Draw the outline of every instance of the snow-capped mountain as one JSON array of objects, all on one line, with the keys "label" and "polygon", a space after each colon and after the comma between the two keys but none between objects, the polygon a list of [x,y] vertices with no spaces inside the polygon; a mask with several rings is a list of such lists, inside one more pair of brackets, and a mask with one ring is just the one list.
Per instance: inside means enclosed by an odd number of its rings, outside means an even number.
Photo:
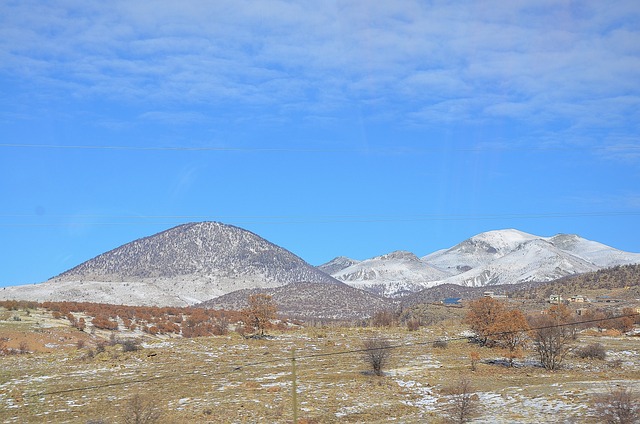
[{"label": "snow-capped mountain", "polygon": [[333,277],[355,287],[394,297],[424,288],[444,284],[455,284],[474,287],[498,284],[508,284],[532,281],[544,282],[569,275],[583,273],[617,265],[640,263],[640,254],[624,252],[597,242],[587,240],[576,235],[561,234],[551,237],[541,237],[512,229],[485,232],[472,237],[448,249],[443,249],[419,258],[408,252],[380,256],[332,273]]},{"label": "snow-capped mountain", "polygon": [[585,259],[591,262],[601,268],[610,267],[617,265],[624,265],[640,263],[640,254],[625,252],[594,241],[590,241],[573,234],[560,234],[548,239],[548,241],[558,248]]},{"label": "snow-capped mountain", "polygon": [[276,287],[295,282],[336,283],[332,277],[310,265],[292,253],[246,230],[233,226],[214,222],[184,224],[154,235],[136,240],[87,261],[43,283],[34,285],[10,287],[0,291],[0,298],[17,298],[42,301],[51,300],[83,301],[138,305],[160,305],[183,306],[201,302],[239,289]]},{"label": "snow-capped mountain", "polygon": [[443,280],[438,283],[449,283],[472,287],[502,284],[509,284],[533,281],[541,282],[554,280],[569,275],[595,271],[600,268],[594,264],[560,249],[545,240],[533,239],[524,242],[509,252],[489,263]]},{"label": "snow-capped mountain", "polygon": [[[30,285],[0,288],[0,299],[95,302],[137,305],[183,306],[196,304],[237,290],[281,287],[293,283],[335,283],[339,280],[353,287],[388,297],[398,297],[430,287],[448,283],[474,287],[525,282],[544,282],[568,275],[583,273],[617,265],[640,264],[640,254],[624,252],[597,242],[587,240],[575,235],[561,234],[550,237],[541,237],[511,229],[485,232],[470,238],[450,248],[440,250],[420,258],[410,252],[398,251],[362,261],[339,257],[317,268],[310,265],[294,254],[246,230],[217,222],[202,222],[181,225],[151,236],[139,239],[100,255],[43,283]],[[307,294],[312,286],[304,286]]]},{"label": "snow-capped mountain", "polygon": [[451,274],[457,274],[468,271],[474,268],[486,266],[497,259],[511,252],[523,243],[540,238],[533,235],[512,229],[491,231],[476,235],[462,242],[451,248],[435,252],[421,258],[427,263]]},{"label": "snow-capped mountain", "polygon": [[324,264],[318,266],[317,268],[326,273],[330,275],[356,264],[357,264],[361,261],[356,260],[343,256],[339,256]]},{"label": "snow-capped mountain", "polygon": [[340,270],[331,275],[353,287],[360,288],[381,295],[389,297],[395,297],[421,290],[430,286],[427,282],[444,279],[452,274],[446,272],[430,266],[412,253],[404,251],[397,251],[360,262]]}]

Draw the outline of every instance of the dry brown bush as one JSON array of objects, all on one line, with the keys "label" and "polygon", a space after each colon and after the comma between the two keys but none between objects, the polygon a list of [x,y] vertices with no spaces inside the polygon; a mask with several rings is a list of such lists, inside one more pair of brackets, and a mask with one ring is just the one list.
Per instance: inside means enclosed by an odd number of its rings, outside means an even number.
[{"label": "dry brown bush", "polygon": [[450,394],[451,401],[446,404],[444,412],[448,422],[461,424],[470,422],[479,415],[479,397],[475,394],[470,380],[463,376],[456,384],[456,385],[445,390],[446,393]]},{"label": "dry brown bush", "polygon": [[139,394],[135,394],[130,398],[125,407],[123,413],[123,422],[126,424],[150,424],[158,422],[162,415],[161,411],[155,406],[152,400],[147,399]]},{"label": "dry brown bush", "polygon": [[636,424],[640,422],[640,405],[637,396],[626,388],[621,388],[599,397],[595,399],[594,405],[597,418],[603,423],[612,424]]},{"label": "dry brown bush", "polygon": [[606,351],[603,345],[599,343],[593,343],[580,349],[576,350],[576,355],[583,359],[593,359],[606,360]]}]

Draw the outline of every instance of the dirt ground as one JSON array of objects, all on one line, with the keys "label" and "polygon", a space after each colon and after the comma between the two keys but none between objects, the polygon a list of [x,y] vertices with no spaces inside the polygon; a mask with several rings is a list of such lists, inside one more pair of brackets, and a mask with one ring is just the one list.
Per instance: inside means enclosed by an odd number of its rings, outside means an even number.
[{"label": "dirt ground", "polygon": [[[292,423],[295,409],[300,422],[317,423],[445,422],[446,411],[452,400],[451,390],[463,377],[471,381],[478,410],[474,423],[597,422],[592,405],[593,396],[620,387],[627,387],[640,394],[640,338],[625,336],[615,337],[583,336],[578,343],[584,345],[597,341],[606,347],[608,355],[605,361],[579,359],[573,356],[567,358],[561,371],[549,372],[538,366],[532,351],[518,361],[516,369],[487,362],[502,358],[499,350],[477,347],[462,338],[449,342],[445,348],[433,348],[432,341],[446,334],[455,339],[466,329],[456,321],[410,333],[407,329],[313,328],[273,333],[271,338],[259,340],[246,339],[235,333],[224,336],[191,339],[146,337],[140,350],[124,352],[121,344],[99,346],[109,339],[110,332],[81,332],[58,320],[33,312],[28,317],[20,312],[21,321],[0,321],[0,335],[12,349],[27,341],[29,353],[0,356],[0,423],[121,423],[138,408],[130,402],[136,395],[161,415],[157,423]],[[374,376],[362,358],[362,341],[376,334],[386,337],[394,347],[382,377]],[[480,352],[481,360],[475,372],[471,371],[469,356],[473,350]],[[296,390],[295,408],[292,394],[293,354],[295,358]],[[122,333],[118,337],[139,337],[143,335]]]}]

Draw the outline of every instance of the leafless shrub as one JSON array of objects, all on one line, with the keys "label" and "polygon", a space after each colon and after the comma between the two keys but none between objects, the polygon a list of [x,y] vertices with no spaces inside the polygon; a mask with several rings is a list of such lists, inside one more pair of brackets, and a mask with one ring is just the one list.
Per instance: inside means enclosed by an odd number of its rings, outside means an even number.
[{"label": "leafless shrub", "polygon": [[20,354],[25,354],[29,353],[29,347],[27,342],[25,341],[21,341],[19,344],[18,350]]},{"label": "leafless shrub", "polygon": [[79,350],[84,348],[86,343],[84,339],[78,339],[76,343],[76,348]]},{"label": "leafless shrub", "polygon": [[142,348],[139,340],[133,339],[123,339],[118,341],[118,343],[122,346],[123,352],[132,352],[140,350]]},{"label": "leafless shrub", "polygon": [[622,388],[596,398],[594,403],[596,416],[599,422],[610,424],[634,424],[640,422],[640,405],[637,396],[626,388]]},{"label": "leafless shrub", "polygon": [[137,393],[130,398],[124,409],[123,423],[128,424],[150,424],[159,422],[162,413],[154,404],[151,400],[146,399]]},{"label": "leafless shrub", "polygon": [[432,347],[434,348],[441,349],[447,349],[448,347],[448,341],[444,339],[438,339],[440,340],[436,340],[432,343]]},{"label": "leafless shrub", "polygon": [[382,310],[376,312],[373,316],[371,320],[371,325],[375,327],[389,327],[394,325],[395,321],[395,317],[393,312],[388,310]]},{"label": "leafless shrub", "polygon": [[451,395],[451,400],[446,406],[444,411],[448,422],[461,424],[470,422],[471,420],[479,415],[479,398],[474,392],[471,382],[468,378],[462,377],[455,386],[448,389],[447,392]]},{"label": "leafless shrub", "polygon": [[414,318],[411,318],[406,321],[406,323],[407,329],[410,331],[415,331],[419,330],[420,326],[420,322],[418,319]]},{"label": "leafless shrub", "polygon": [[385,338],[380,336],[376,336],[363,341],[363,356],[366,363],[369,364],[375,375],[379,376],[383,376],[383,370],[389,362],[391,358],[391,343]]},{"label": "leafless shrub", "polygon": [[603,345],[599,343],[592,343],[576,351],[577,356],[583,359],[593,359],[606,360],[606,351]]},{"label": "leafless shrub", "polygon": [[607,365],[611,368],[615,369],[619,369],[622,368],[623,362],[620,358],[618,358],[608,362]]}]

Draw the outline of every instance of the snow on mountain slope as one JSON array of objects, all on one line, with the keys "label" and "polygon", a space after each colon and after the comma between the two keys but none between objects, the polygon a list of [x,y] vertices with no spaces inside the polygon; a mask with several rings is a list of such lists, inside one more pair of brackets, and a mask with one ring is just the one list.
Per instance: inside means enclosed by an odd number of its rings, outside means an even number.
[{"label": "snow on mountain slope", "polygon": [[598,242],[588,240],[573,234],[559,234],[548,239],[548,241],[558,248],[571,253],[593,263],[599,267],[609,267],[617,265],[623,265],[640,263],[640,253],[632,253],[619,250]]},{"label": "snow on mountain slope", "polygon": [[343,256],[339,256],[324,264],[317,266],[317,268],[329,275],[336,273],[342,270],[351,266],[359,263],[360,261],[356,260]]},{"label": "snow on mountain slope", "polygon": [[439,282],[441,284],[448,283],[474,287],[501,284],[510,284],[531,281],[549,281],[568,275],[594,271],[600,268],[590,262],[559,249],[552,244],[542,239],[533,239],[525,242],[518,246],[514,250],[484,266],[480,266],[460,274],[450,277]]},{"label": "snow on mountain slope", "polygon": [[[350,285],[388,296],[399,296],[408,292],[447,283],[471,286],[506,284],[529,281],[546,281],[572,274],[587,272],[610,266],[640,263],[640,254],[624,252],[599,243],[587,240],[575,235],[560,234],[552,237],[541,237],[513,229],[488,231],[472,237],[448,249],[439,250],[420,259],[407,255],[407,260],[389,262],[384,256],[367,260],[332,274],[336,278]],[[443,277],[437,277],[437,269]]]},{"label": "snow on mountain slope", "polygon": [[501,257],[511,252],[524,242],[538,239],[539,237],[513,229],[499,230],[482,233],[468,239],[449,249],[440,250],[429,255],[422,257],[423,261],[435,267],[451,274],[459,274],[481,266],[486,266]]},{"label": "snow on mountain slope", "polygon": [[430,287],[429,282],[445,278],[450,275],[427,264],[412,253],[404,251],[397,251],[360,262],[332,274],[333,277],[351,286],[369,291],[387,297],[395,297],[421,290],[426,287]]},{"label": "snow on mountain slope", "polygon": [[181,225],[151,236],[135,240],[87,261],[44,283],[28,286],[17,286],[0,291],[0,298],[15,298],[28,300],[75,301],[98,302],[138,305],[184,306],[204,301],[239,289],[252,288],[279,287],[293,282],[336,283],[333,278],[307,263],[292,253],[246,230],[233,226],[215,222],[201,222]]}]

